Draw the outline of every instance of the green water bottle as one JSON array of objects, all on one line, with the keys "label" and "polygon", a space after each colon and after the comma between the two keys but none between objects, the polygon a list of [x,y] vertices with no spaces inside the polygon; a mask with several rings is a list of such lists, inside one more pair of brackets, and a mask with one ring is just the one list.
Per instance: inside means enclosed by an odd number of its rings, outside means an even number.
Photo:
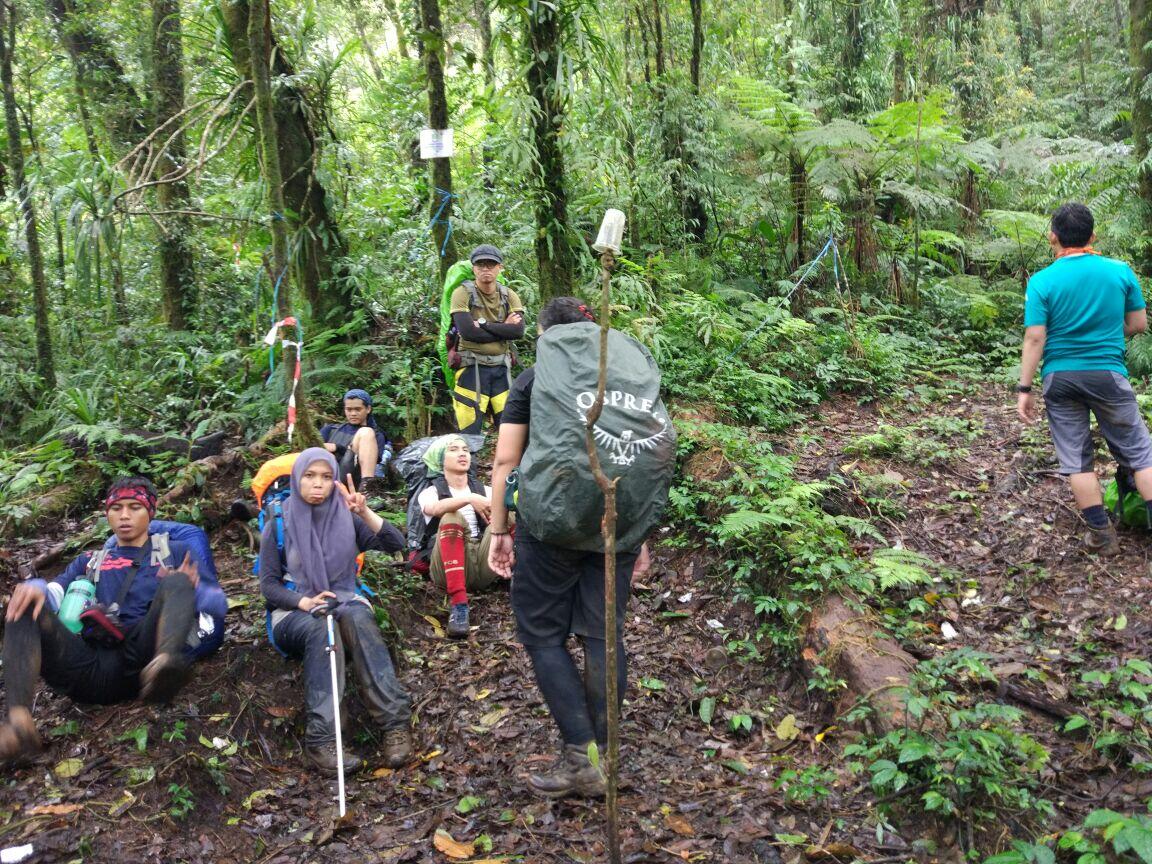
[{"label": "green water bottle", "polygon": [[95,597],[95,585],[86,578],[77,578],[70,584],[61,603],[58,615],[61,622],[73,633],[79,633],[82,628],[79,618]]}]

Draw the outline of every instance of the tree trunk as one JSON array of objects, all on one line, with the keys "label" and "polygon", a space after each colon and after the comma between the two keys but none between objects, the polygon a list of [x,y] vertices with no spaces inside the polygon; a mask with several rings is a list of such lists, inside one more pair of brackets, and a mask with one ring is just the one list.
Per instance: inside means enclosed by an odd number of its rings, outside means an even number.
[{"label": "tree trunk", "polygon": [[[1149,0],[1130,0],[1130,65],[1133,70],[1132,93],[1133,104],[1132,113],[1132,127],[1135,160],[1139,163],[1147,158],[1152,137],[1152,100],[1142,94],[1152,71],[1152,52],[1149,48],[1149,43],[1152,39],[1152,9],[1149,5]],[[1152,172],[1144,168],[1138,174],[1138,186],[1139,196],[1144,206],[1146,223],[1152,226]]]},{"label": "tree trunk", "polygon": [[1011,15],[1018,42],[1022,66],[1031,67],[1030,38],[1022,7],[1022,0],[1015,0],[1011,6]]},{"label": "tree trunk", "polygon": [[651,84],[651,70],[649,40],[649,27],[647,21],[647,14],[645,9],[643,0],[637,0],[636,7],[638,29],[640,34],[643,52],[643,73],[645,84]]},{"label": "tree trunk", "polygon": [[690,58],[690,78],[694,92],[698,95],[700,91],[700,70],[701,58],[704,41],[704,34],[702,24],[702,10],[703,0],[690,0],[690,4],[692,23],[692,46]]},{"label": "tree trunk", "polygon": [[96,26],[95,16],[103,12],[103,4],[98,8],[89,8],[87,0],[46,0],[47,9],[60,39],[72,61],[80,84],[88,98],[93,101],[116,151],[126,150],[142,140],[146,133],[144,103],[131,84],[131,79],[117,57],[117,50]]},{"label": "tree trunk", "polygon": [[847,107],[850,111],[859,109],[861,105],[857,74],[865,56],[865,48],[862,27],[863,3],[851,2],[846,5],[844,28],[845,27],[844,41],[841,54],[841,88],[848,101]]},{"label": "tree trunk", "polygon": [[526,36],[529,59],[527,74],[529,91],[534,102],[532,137],[536,154],[535,199],[536,232],[535,246],[539,275],[540,299],[542,305],[555,297],[571,295],[575,263],[568,239],[569,230],[563,149],[560,138],[565,108],[562,83],[555,77],[561,73],[557,60],[561,37],[557,8],[543,0],[530,0]]},{"label": "tree trunk", "polygon": [[[182,120],[175,120],[169,125],[164,125],[183,111],[185,94],[183,68],[180,0],[152,0],[152,47],[156,128],[165,127],[160,137],[168,142],[156,169],[157,180],[181,171],[185,168],[186,153],[184,133],[178,130]],[[187,330],[196,305],[196,277],[193,251],[190,242],[190,228],[187,218],[174,212],[159,216],[158,254],[164,316],[171,330]],[[186,180],[182,178],[162,183],[156,187],[160,211],[189,210],[189,190]]]},{"label": "tree trunk", "polygon": [[361,48],[377,81],[382,83],[386,80],[383,71],[379,65],[373,45],[368,35],[362,7],[359,0],[348,0],[348,4],[359,39],[361,43]]},{"label": "tree trunk", "polygon": [[[22,109],[25,130],[28,137],[30,148],[35,159],[41,186],[49,199],[54,233],[58,287],[65,305],[68,305],[67,276],[62,220],[54,191],[47,180],[49,176],[44,164],[42,152],[33,121],[33,104],[30,98],[27,107]],[[0,274],[1,280],[4,274]]]},{"label": "tree trunk", "polygon": [[657,79],[663,78],[666,68],[664,50],[663,27],[660,4],[660,0],[652,0],[652,18],[655,64],[655,72]]},{"label": "tree trunk", "polygon": [[[432,129],[441,130],[449,128],[449,113],[444,82],[444,40],[438,0],[420,0],[423,58],[428,90],[429,125]],[[430,212],[432,220],[432,233],[439,264],[440,280],[442,284],[449,269],[458,257],[454,239],[449,230],[453,207],[452,203],[453,195],[451,163],[448,158],[431,159],[432,191],[430,198]]]},{"label": "tree trunk", "polygon": [[[348,313],[355,305],[354,291],[342,264],[346,251],[346,245],[335,218],[328,209],[326,190],[317,173],[319,153],[310,110],[302,92],[290,82],[295,73],[269,31],[268,36],[272,62],[271,72],[278,80],[272,104],[279,160],[282,167],[284,210],[277,211],[277,220],[290,217],[297,232],[295,240],[298,286],[316,318],[335,325],[346,322]],[[247,35],[249,26],[249,0],[226,0],[221,5],[223,21],[234,65],[243,79],[254,80]]]},{"label": "tree trunk", "polygon": [[[699,168],[696,154],[691,147],[685,148],[681,139],[680,146],[680,154],[688,181],[685,185],[683,204],[684,215],[687,229],[697,243],[703,244],[706,238],[708,222],[708,216],[704,201],[700,191]],[[700,68],[704,37],[702,22],[702,10],[703,0],[690,0],[692,23],[692,46],[689,65],[690,79],[697,104],[691,116],[690,121],[697,121],[701,113],[698,102],[700,91]]]},{"label": "tree trunk", "polygon": [[795,247],[794,270],[800,267],[806,260],[806,209],[808,192],[806,162],[798,151],[792,149],[789,153],[789,167],[790,189],[794,213],[794,223],[792,237]]},{"label": "tree trunk", "polygon": [[893,95],[892,100],[893,104],[905,101],[906,97],[907,62],[903,41],[899,41],[897,45],[893,60]]},{"label": "tree trunk", "polygon": [[[268,0],[255,0],[250,9],[246,3],[246,61],[251,73],[255,95],[259,151],[267,190],[272,240],[272,273],[279,286],[277,318],[282,319],[292,314],[291,297],[291,278],[289,273],[287,228],[284,216],[286,205],[281,158],[281,147],[277,139],[280,121],[277,117],[271,91],[270,74],[272,43]],[[301,381],[296,390],[297,429],[300,445],[305,447],[320,444],[320,439],[312,423]],[[292,391],[296,354],[289,346],[284,346],[281,365],[287,392]]]},{"label": "tree trunk", "polygon": [[37,374],[44,389],[48,390],[57,386],[49,324],[47,287],[39,239],[37,218],[26,176],[22,142],[13,79],[13,53],[16,39],[15,10],[8,0],[0,0],[0,85],[3,91],[5,121],[8,143],[9,165],[24,224],[33,293],[33,306],[37,361]]},{"label": "tree trunk", "polygon": [[407,41],[406,29],[401,12],[397,6],[395,0],[384,0],[384,6],[387,14],[396,32],[398,50],[401,57],[408,60],[410,56]]},{"label": "tree trunk", "polygon": [[[492,40],[491,21],[486,0],[474,0],[473,7],[481,42],[481,59],[485,83],[484,104],[486,119],[485,136],[481,146],[482,152],[482,171],[484,188],[489,192],[494,190],[493,149],[490,139],[490,130],[495,128],[495,119],[492,114],[491,103],[495,97],[496,79]],[[624,69],[627,76],[627,62]]]}]

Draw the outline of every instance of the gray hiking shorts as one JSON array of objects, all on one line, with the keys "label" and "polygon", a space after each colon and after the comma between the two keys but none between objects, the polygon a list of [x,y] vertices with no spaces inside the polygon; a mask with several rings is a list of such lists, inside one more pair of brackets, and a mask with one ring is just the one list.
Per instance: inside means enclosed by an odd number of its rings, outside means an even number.
[{"label": "gray hiking shorts", "polygon": [[1089,412],[1094,414],[1107,445],[1119,464],[1134,471],[1152,467],[1152,440],[1138,406],[1132,386],[1125,376],[1109,370],[1051,372],[1043,377],[1043,391],[1048,420],[1062,476],[1094,471],[1094,446],[1091,433]]}]

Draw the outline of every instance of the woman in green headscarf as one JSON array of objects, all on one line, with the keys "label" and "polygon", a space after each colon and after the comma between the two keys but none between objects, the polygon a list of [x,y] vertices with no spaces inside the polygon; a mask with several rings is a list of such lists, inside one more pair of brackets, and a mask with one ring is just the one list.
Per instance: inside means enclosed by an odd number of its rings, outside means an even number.
[{"label": "woman in green headscarf", "polygon": [[434,583],[447,590],[451,605],[447,633],[452,638],[466,638],[470,630],[468,591],[481,589],[491,584],[497,576],[487,564],[491,536],[487,528],[491,507],[491,489],[470,475],[471,452],[465,439],[459,435],[444,435],[431,444],[423,457],[431,484],[420,493],[417,500],[428,523],[426,536],[429,540],[430,575]]}]

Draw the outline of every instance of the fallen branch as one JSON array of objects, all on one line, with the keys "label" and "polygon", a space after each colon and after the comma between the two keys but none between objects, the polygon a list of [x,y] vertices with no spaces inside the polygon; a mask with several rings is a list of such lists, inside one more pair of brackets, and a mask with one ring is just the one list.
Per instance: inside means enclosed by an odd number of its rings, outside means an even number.
[{"label": "fallen branch", "polygon": [[230,449],[218,455],[210,456],[192,463],[182,469],[174,486],[160,498],[158,503],[166,505],[174,503],[188,497],[201,489],[208,478],[220,471],[243,462],[242,450]]},{"label": "fallen branch", "polygon": [[806,631],[802,661],[806,675],[813,677],[817,666],[825,666],[847,681],[848,690],[839,708],[846,709],[856,700],[867,700],[874,709],[870,721],[877,730],[885,732],[903,725],[905,718],[905,691],[911,670],[915,668],[917,661],[893,640],[878,634],[878,625],[867,612],[850,608],[840,595],[833,595],[810,615]]}]

